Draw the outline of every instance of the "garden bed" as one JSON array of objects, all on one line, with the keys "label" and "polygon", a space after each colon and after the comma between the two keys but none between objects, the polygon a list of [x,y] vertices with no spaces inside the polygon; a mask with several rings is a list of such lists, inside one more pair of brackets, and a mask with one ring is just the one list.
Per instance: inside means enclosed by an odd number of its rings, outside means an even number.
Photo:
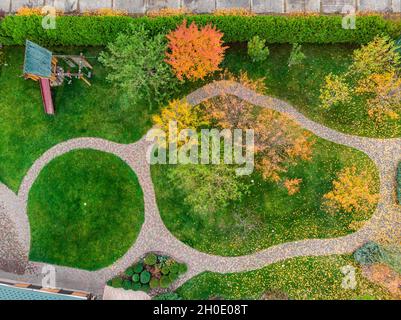
[{"label": "garden bed", "polygon": [[182,275],[188,270],[186,264],[178,262],[168,256],[153,253],[149,253],[130,267],[126,269],[124,273],[117,276],[107,282],[108,285],[115,288],[122,288],[126,290],[143,291],[152,296],[167,292],[168,288]]}]

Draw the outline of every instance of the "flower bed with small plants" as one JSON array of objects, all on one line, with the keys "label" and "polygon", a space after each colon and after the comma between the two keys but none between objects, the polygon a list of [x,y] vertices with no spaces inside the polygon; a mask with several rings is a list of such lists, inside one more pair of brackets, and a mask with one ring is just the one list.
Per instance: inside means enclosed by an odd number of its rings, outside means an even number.
[{"label": "flower bed with small plants", "polygon": [[158,293],[168,288],[183,274],[187,272],[187,267],[185,263],[180,263],[168,256],[155,254],[156,253],[149,253],[141,260],[125,270],[125,272],[108,281],[107,285],[116,288],[122,288],[126,290],[143,291],[151,294],[154,293]]}]

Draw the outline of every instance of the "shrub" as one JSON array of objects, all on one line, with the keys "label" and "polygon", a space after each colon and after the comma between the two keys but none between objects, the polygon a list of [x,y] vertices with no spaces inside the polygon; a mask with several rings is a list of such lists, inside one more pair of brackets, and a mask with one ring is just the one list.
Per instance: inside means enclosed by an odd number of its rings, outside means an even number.
[{"label": "shrub", "polygon": [[131,289],[132,285],[131,281],[127,280],[124,280],[122,284],[122,286],[124,290],[128,290]]},{"label": "shrub", "polygon": [[397,245],[387,245],[382,247],[384,255],[383,262],[395,271],[401,274],[401,244]]},{"label": "shrub", "polygon": [[166,293],[160,294],[152,298],[152,300],[182,300],[181,296],[174,292],[168,292]]},{"label": "shrub", "polygon": [[296,43],[294,44],[289,58],[288,65],[290,67],[294,65],[298,65],[302,63],[305,59],[306,58],[305,54],[301,51],[301,45],[300,45]]},{"label": "shrub", "polygon": [[160,8],[162,9],[157,9],[151,10],[146,13],[147,16],[155,18],[156,17],[178,16],[188,15],[192,12],[187,9],[188,8]]},{"label": "shrub", "polygon": [[248,54],[250,58],[251,58],[253,62],[260,62],[264,61],[268,58],[269,54],[269,50],[267,46],[266,45],[266,40],[262,39],[258,36],[254,36],[248,43]]},{"label": "shrub", "polygon": [[167,276],[162,276],[160,280],[160,287],[166,289],[170,286],[171,282],[170,278]]},{"label": "shrub", "polygon": [[143,269],[143,265],[140,261],[139,263],[135,264],[133,268],[135,273],[141,273]]},{"label": "shrub", "polygon": [[82,14],[85,16],[106,16],[110,17],[123,16],[127,16],[128,14],[127,12],[123,10],[119,10],[110,8],[101,8],[91,11],[87,11]]},{"label": "shrub", "polygon": [[42,16],[42,7],[22,7],[18,9],[15,14],[17,16]]},{"label": "shrub", "polygon": [[142,271],[140,275],[140,281],[142,284],[146,284],[149,283],[151,276],[150,272],[146,271]]},{"label": "shrub", "polygon": [[129,277],[132,277],[134,274],[134,269],[131,267],[125,270],[125,275]]},{"label": "shrub", "polygon": [[149,284],[143,284],[141,288],[141,290],[147,293],[150,289],[150,288]]},{"label": "shrub", "polygon": [[188,268],[186,264],[185,263],[181,263],[180,265],[179,263],[179,274],[183,274],[187,272]]},{"label": "shrub", "polygon": [[140,275],[136,273],[132,276],[132,281],[135,282],[139,282],[140,280]]},{"label": "shrub", "polygon": [[214,11],[213,10],[213,15],[216,16],[255,16],[255,14],[251,11],[249,9],[241,8],[221,8],[223,9],[218,9]]},{"label": "shrub", "polygon": [[114,288],[121,288],[123,284],[123,280],[119,277],[116,277],[112,279],[111,282],[111,286]]},{"label": "shrub", "polygon": [[328,109],[334,106],[342,104],[348,103],[352,100],[351,90],[349,86],[345,80],[345,76],[334,75],[331,73],[325,77],[325,83],[320,90],[320,98],[321,104],[323,108]]},{"label": "shrub", "polygon": [[179,272],[179,264],[177,262],[173,262],[175,263],[171,264],[169,268],[170,268],[170,272],[173,274],[178,274]]},{"label": "shrub", "polygon": [[160,282],[159,279],[155,278],[152,278],[149,283],[151,289],[154,289],[159,287],[160,286]]},{"label": "shrub", "polygon": [[135,282],[137,283],[133,283],[132,288],[132,290],[137,291],[141,290],[142,286],[143,285],[139,282]]},{"label": "shrub", "polygon": [[161,272],[163,275],[167,275],[170,271],[169,267],[168,266],[164,266],[161,270]]},{"label": "shrub", "polygon": [[157,262],[157,256],[155,254],[151,253],[147,255],[144,259],[144,263],[150,266],[152,266],[156,264]]},{"label": "shrub", "polygon": [[168,276],[172,284],[175,280],[179,279],[178,278],[178,273],[170,273]]},{"label": "shrub", "polygon": [[383,252],[379,245],[376,243],[372,242],[368,242],[354,252],[354,259],[360,264],[364,265],[368,265],[380,262],[383,260],[384,256]]},{"label": "shrub", "polygon": [[219,66],[224,57],[224,53],[227,47],[223,47],[223,41],[222,40],[223,34],[210,24],[199,28],[194,21],[188,27],[185,19],[182,24],[175,30],[166,35],[169,42],[168,46],[169,50],[166,54],[166,62],[171,65],[177,77],[181,81],[185,79],[192,80],[203,79],[209,74],[215,71],[219,70]]}]

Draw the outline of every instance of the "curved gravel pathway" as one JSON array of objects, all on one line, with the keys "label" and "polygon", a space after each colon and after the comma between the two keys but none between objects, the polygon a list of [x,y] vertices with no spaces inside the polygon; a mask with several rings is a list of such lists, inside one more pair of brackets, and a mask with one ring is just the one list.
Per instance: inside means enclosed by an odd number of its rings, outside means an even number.
[{"label": "curved gravel pathway", "polygon": [[[75,149],[92,149],[111,153],[119,157],[127,163],[137,175],[144,194],[145,220],[140,233],[133,245],[125,255],[111,266],[97,271],[88,271],[65,267],[55,266],[57,275],[57,287],[85,290],[101,295],[106,281],[125,269],[147,252],[152,251],[164,253],[186,263],[189,267],[188,273],[174,285],[177,287],[192,277],[204,271],[208,271],[224,273],[245,271],[258,269],[275,262],[294,257],[305,256],[317,256],[350,253],[369,240],[384,237],[401,240],[401,217],[400,210],[395,204],[394,196],[396,167],[401,158],[401,139],[375,139],[349,135],[338,132],[310,120],[286,102],[256,93],[235,82],[221,81],[207,85],[187,96],[188,103],[195,105],[212,97],[223,94],[234,95],[255,105],[276,110],[288,115],[306,129],[327,140],[363,151],[375,162],[379,170],[381,182],[380,191],[381,197],[376,211],[369,222],[361,230],[348,236],[331,239],[311,239],[280,244],[250,255],[237,257],[221,257],[200,252],[182,243],[167,230],[159,214],[149,165],[146,159],[150,144],[145,138],[133,144],[120,144],[97,138],[79,138],[66,141],[50,149],[35,162],[24,178],[17,196],[0,183],[0,200],[7,203],[6,213],[14,222],[17,227],[19,241],[23,250],[21,257],[28,257],[29,252],[30,234],[29,225],[26,213],[29,191],[43,168],[56,157]],[[44,263],[28,262],[25,274],[19,276],[11,273],[0,272],[0,277],[40,284],[42,277],[41,271]]]}]

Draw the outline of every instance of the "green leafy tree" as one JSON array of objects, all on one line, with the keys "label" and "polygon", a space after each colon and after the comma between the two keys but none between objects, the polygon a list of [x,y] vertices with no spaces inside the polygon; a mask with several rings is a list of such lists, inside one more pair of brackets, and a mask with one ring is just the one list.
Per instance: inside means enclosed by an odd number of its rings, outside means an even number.
[{"label": "green leafy tree", "polygon": [[109,71],[107,79],[123,90],[131,101],[136,102],[142,99],[147,99],[150,108],[155,102],[158,103],[169,97],[176,87],[175,78],[170,67],[165,61],[165,52],[167,48],[167,43],[164,35],[158,34],[152,38],[143,26],[138,28],[131,28],[130,32],[126,34],[121,34],[117,36],[116,40],[108,45],[107,50],[100,54],[99,60]]},{"label": "green leafy tree", "polygon": [[255,62],[260,62],[264,61],[268,58],[269,54],[269,49],[266,45],[266,40],[258,38],[260,37],[258,36],[254,36],[248,43],[248,54],[254,63]]},{"label": "green leafy tree", "polygon": [[220,164],[222,165],[200,165],[192,164],[190,165],[179,165],[171,169],[168,174],[170,181],[174,184],[176,188],[181,190],[184,195],[186,204],[191,207],[196,214],[203,214],[211,212],[215,213],[220,210],[225,208],[233,201],[239,201],[247,189],[246,184],[242,182],[235,172],[235,166]]}]

